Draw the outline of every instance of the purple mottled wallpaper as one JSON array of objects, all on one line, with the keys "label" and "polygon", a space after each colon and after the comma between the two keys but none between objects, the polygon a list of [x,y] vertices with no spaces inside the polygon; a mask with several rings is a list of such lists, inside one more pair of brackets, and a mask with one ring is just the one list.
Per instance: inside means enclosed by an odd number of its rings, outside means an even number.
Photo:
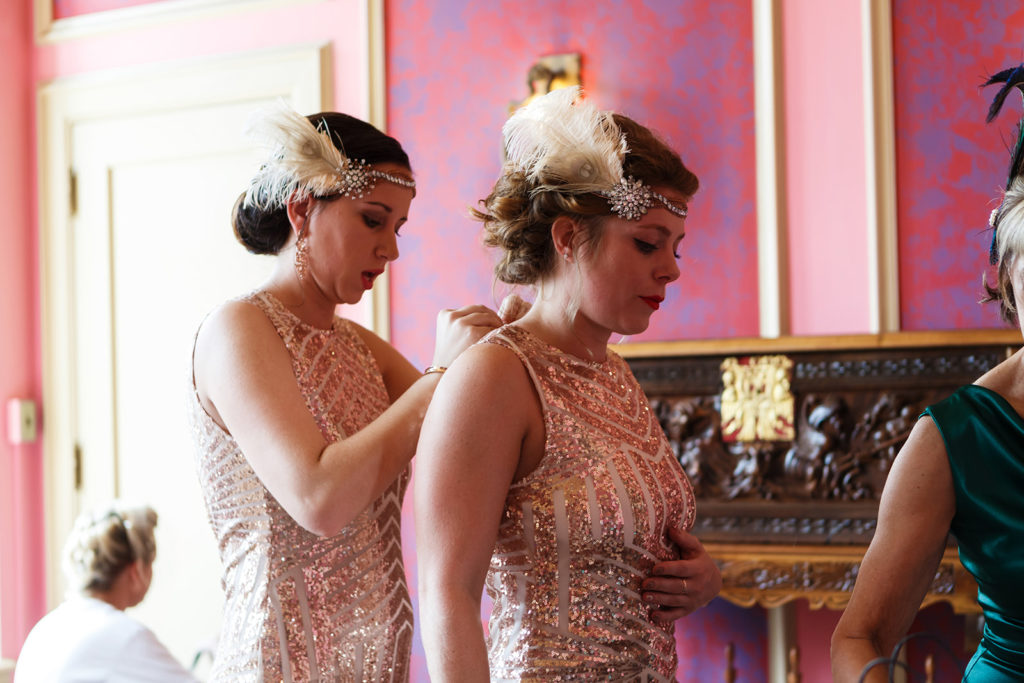
[{"label": "purple mottled wallpaper", "polygon": [[986,223],[1005,183],[1014,126],[1022,111],[1020,99],[1011,95],[999,119],[986,126],[985,116],[996,87],[978,88],[990,74],[1024,61],[1024,6],[1017,0],[936,3],[923,0],[893,0],[893,40],[896,134],[901,326],[905,331],[1002,327],[995,304],[979,305],[991,234]]},{"label": "purple mottled wallpaper", "polygon": [[599,108],[620,110],[659,132],[699,176],[702,186],[692,203],[681,259],[682,274],[646,332],[630,341],[733,337],[758,334],[758,317],[751,8],[748,0],[715,2],[664,0],[567,1],[509,0],[491,2],[390,0],[387,4],[388,128],[408,149],[420,186],[401,242],[402,258],[392,269],[391,319],[393,340],[401,350],[421,365],[428,360],[437,310],[477,301],[495,305],[505,291],[492,275],[494,257],[481,246],[479,225],[468,218],[468,207],[486,196],[501,167],[501,130],[511,103],[527,96],[526,71],[542,55],[569,52],[581,54],[583,88]]},{"label": "purple mottled wallpaper", "polygon": [[[386,7],[388,129],[409,151],[419,190],[399,243],[403,257],[392,267],[391,316],[392,340],[413,362],[423,366],[430,360],[436,311],[477,301],[495,306],[505,291],[492,277],[494,256],[481,245],[479,225],[468,218],[468,208],[487,195],[501,167],[501,130],[511,104],[527,96],[526,73],[540,56],[570,52],[580,53],[583,88],[598,108],[619,110],[657,131],[698,175],[702,186],[692,203],[680,263],[682,272],[647,332],[630,341],[752,336],[758,333],[752,50],[752,20],[749,0],[726,0],[710,3],[693,0],[609,0],[598,3],[581,1],[501,0],[484,3],[461,0],[388,0]],[[723,680],[726,642],[735,643],[737,667],[747,681],[765,681],[765,618],[762,610],[744,610],[716,600],[711,606],[683,621],[678,629],[681,681]],[[415,681],[427,681],[421,642],[417,630],[413,664]],[[411,587],[415,598],[415,539],[407,530],[405,541]],[[404,528],[413,528],[407,504]]]}]

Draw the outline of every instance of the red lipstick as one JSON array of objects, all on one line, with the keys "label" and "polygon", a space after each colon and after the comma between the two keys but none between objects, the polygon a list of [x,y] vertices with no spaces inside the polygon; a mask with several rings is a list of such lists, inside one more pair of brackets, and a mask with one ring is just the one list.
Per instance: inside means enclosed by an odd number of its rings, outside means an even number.
[{"label": "red lipstick", "polygon": [[664,297],[658,296],[642,296],[641,299],[651,307],[655,311],[659,309],[661,303],[664,299]]},{"label": "red lipstick", "polygon": [[642,301],[646,304],[655,310],[656,310],[662,306],[662,302],[665,301],[665,297],[653,296],[649,297],[639,297],[644,300]]}]

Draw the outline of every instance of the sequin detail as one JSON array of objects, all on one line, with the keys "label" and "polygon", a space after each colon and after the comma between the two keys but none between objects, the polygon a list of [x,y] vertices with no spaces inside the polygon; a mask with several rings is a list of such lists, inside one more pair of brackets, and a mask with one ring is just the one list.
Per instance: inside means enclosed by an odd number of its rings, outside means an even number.
[{"label": "sequin detail", "polygon": [[666,535],[669,524],[690,530],[696,517],[692,489],[642,391],[625,362],[610,350],[604,363],[589,363],[563,353],[513,324],[490,334],[484,341],[511,349],[522,359],[539,393],[546,432],[545,452],[538,468],[510,488],[485,584],[493,602],[488,646],[491,680],[589,680],[674,681],[677,662],[672,628],[655,625],[641,596],[640,584],[657,562],[678,558],[678,551]]},{"label": "sequin detail", "polygon": [[[218,544],[223,569],[222,584],[226,597],[224,618],[210,681],[408,681],[413,629],[413,615],[402,562],[400,532],[401,503],[408,481],[408,470],[339,534],[324,539],[299,527],[262,484],[237,445],[203,409],[192,386],[189,413],[196,447],[197,467],[209,518]],[[336,317],[331,330],[321,330],[302,323],[267,292],[259,292],[244,298],[259,307],[272,321],[292,357],[293,370],[310,411],[328,443],[362,429],[389,406],[389,398],[375,359],[349,322]]]}]

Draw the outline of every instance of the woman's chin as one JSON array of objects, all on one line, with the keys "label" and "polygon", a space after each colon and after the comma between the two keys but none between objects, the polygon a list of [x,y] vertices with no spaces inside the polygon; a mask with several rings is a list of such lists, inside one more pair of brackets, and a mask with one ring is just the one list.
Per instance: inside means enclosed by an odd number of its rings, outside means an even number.
[{"label": "woman's chin", "polygon": [[628,324],[622,326],[623,329],[616,330],[616,333],[623,336],[631,336],[643,333],[650,327],[650,316],[648,316],[641,321],[632,321]]}]

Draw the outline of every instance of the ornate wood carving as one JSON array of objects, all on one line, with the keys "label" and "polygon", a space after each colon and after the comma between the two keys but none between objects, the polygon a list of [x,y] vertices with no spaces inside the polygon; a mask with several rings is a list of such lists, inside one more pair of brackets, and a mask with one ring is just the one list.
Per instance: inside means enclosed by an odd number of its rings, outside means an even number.
[{"label": "ornate wood carving", "polygon": [[[891,339],[865,337],[829,339],[826,349],[815,349],[804,340],[751,341],[746,347],[734,341],[717,353],[713,345],[701,344],[698,352],[688,356],[686,343],[672,347],[679,353],[653,357],[624,353],[648,396],[675,453],[691,479],[698,499],[698,520],[695,532],[719,563],[723,574],[723,596],[738,605],[776,606],[797,598],[807,598],[813,606],[843,607],[848,600],[864,550],[873,535],[879,499],[889,468],[923,409],[947,396],[957,387],[971,382],[1007,357],[1020,337],[994,331],[988,341],[976,334],[931,334],[910,345],[913,335],[899,335]],[[723,435],[722,363],[731,357],[781,354],[792,366],[788,389],[792,396],[794,433],[791,439],[737,441]],[[946,600],[959,612],[977,612],[976,585],[959,563],[952,540],[924,604]],[[726,422],[734,413],[734,395],[726,393]]]}]

